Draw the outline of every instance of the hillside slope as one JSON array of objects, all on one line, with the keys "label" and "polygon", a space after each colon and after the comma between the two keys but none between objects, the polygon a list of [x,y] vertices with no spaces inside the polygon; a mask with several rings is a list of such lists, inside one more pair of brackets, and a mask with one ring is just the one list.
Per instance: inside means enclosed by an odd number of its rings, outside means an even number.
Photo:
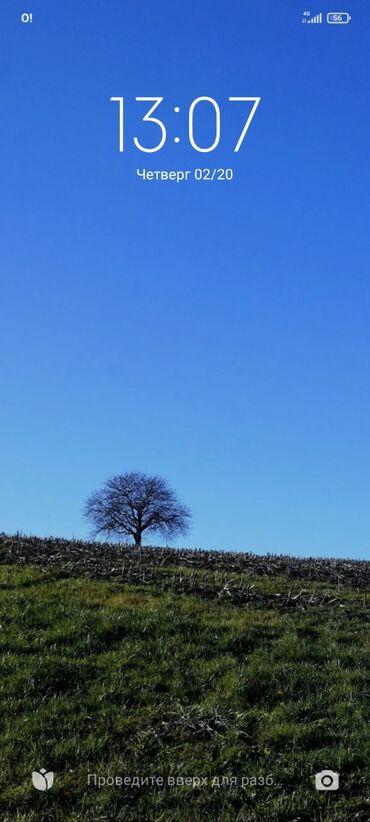
[{"label": "hillside slope", "polygon": [[[369,612],[366,595],[370,576],[370,563],[313,560],[153,548],[144,550],[142,564],[130,547],[0,536],[1,712],[1,783],[0,818],[6,822],[16,820],[134,820],[251,822],[307,820],[368,820],[370,813],[368,766],[370,759],[369,702]],[[315,791],[314,774],[326,768],[340,772],[339,791]],[[32,787],[31,771],[43,767],[56,772],[52,790],[40,793]]]}]

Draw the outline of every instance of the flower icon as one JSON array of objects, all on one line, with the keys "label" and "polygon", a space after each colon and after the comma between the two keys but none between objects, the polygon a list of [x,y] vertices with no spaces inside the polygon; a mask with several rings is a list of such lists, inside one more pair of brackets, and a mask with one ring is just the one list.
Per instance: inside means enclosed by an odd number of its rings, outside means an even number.
[{"label": "flower icon", "polygon": [[48,790],[52,787],[54,780],[54,772],[50,771],[48,772],[43,767],[38,771],[32,771],[32,782],[34,787],[38,790],[44,791]]}]

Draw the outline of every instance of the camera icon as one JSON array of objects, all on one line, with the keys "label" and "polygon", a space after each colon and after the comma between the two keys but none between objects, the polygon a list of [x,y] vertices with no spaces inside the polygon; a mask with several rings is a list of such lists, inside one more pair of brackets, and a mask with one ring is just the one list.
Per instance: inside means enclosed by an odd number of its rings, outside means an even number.
[{"label": "camera icon", "polygon": [[315,786],[317,790],[327,791],[331,791],[338,790],[339,786],[339,774],[330,770],[323,770],[315,775]]}]

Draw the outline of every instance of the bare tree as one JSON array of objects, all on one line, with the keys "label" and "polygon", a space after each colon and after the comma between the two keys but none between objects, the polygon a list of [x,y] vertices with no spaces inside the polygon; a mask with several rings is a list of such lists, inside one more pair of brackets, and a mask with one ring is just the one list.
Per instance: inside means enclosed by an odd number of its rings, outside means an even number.
[{"label": "bare tree", "polygon": [[100,534],[108,536],[132,536],[135,544],[140,550],[143,532],[157,533],[168,538],[187,533],[191,516],[189,509],[180,503],[175,493],[163,478],[138,472],[129,472],[124,474],[115,476],[106,481],[102,489],[91,494],[86,501],[84,509],[84,517],[94,525],[94,537]]}]

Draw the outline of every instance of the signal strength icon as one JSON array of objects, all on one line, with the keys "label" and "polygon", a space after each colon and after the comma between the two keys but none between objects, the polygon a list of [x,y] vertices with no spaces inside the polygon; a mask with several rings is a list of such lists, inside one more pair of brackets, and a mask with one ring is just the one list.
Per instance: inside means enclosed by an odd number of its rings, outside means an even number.
[{"label": "signal strength icon", "polygon": [[323,21],[323,14],[319,13],[314,16],[307,19],[306,18],[307,13],[304,13],[304,18],[302,22],[309,24],[321,24]]}]

